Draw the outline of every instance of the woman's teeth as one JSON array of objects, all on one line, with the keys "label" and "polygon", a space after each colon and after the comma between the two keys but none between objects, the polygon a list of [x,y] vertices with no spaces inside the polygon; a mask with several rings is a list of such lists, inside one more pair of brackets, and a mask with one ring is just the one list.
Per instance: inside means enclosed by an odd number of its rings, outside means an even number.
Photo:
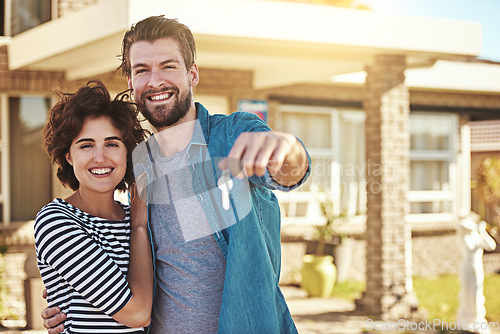
[{"label": "woman's teeth", "polygon": [[112,170],[112,168],[94,168],[90,170],[91,173],[97,175],[102,175],[110,173]]}]

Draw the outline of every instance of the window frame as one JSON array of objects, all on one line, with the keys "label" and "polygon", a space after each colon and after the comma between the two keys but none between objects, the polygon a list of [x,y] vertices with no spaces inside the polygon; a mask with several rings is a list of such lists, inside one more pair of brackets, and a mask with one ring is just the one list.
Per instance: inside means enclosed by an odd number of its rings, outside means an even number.
[{"label": "window frame", "polygon": [[[8,37],[12,37],[12,2],[16,0],[0,0],[0,4],[3,8],[3,35],[0,36]],[[58,18],[58,0],[50,0],[50,10],[49,21]]]},{"label": "window frame", "polygon": [[450,212],[430,213],[413,213],[409,212],[406,216],[406,221],[410,223],[417,223],[433,221],[434,222],[444,223],[453,222],[458,217],[459,199],[457,192],[459,185],[458,177],[459,173],[458,157],[459,153],[460,134],[459,129],[459,117],[454,113],[419,111],[411,111],[410,120],[412,115],[443,116],[447,116],[451,125],[451,131],[449,141],[449,150],[412,150],[410,146],[410,163],[414,161],[444,162],[448,163],[448,183],[451,187],[447,190],[413,190],[409,189],[406,197],[410,206],[414,203],[432,202],[431,203],[449,202],[451,206]]},{"label": "window frame", "polygon": [[[311,159],[331,159],[331,167],[330,183],[332,186],[330,190],[327,194],[332,201],[338,205],[333,206],[334,213],[340,214],[343,209],[342,190],[342,184],[341,147],[341,142],[337,138],[340,129],[342,112],[354,111],[359,112],[364,112],[364,110],[357,108],[351,108],[323,106],[280,104],[277,109],[276,116],[276,128],[280,131],[290,132],[289,129],[284,129],[283,118],[283,114],[289,113],[308,114],[327,114],[331,116],[330,123],[331,139],[330,148],[316,148],[307,146],[308,151]],[[317,191],[319,187],[312,185],[312,189],[308,190],[302,190],[300,188],[292,192],[274,192],[279,200],[280,205],[287,205],[288,215],[282,217],[283,224],[305,224],[307,225],[324,224],[324,218],[319,205]],[[296,203],[306,203],[307,205],[305,216],[294,216]],[[363,201],[359,198],[363,195],[358,191],[356,201],[356,208],[361,205],[366,204],[366,197]],[[358,183],[358,190],[362,187],[362,191],[366,192],[366,176],[362,175],[363,180]],[[349,205],[343,210],[348,209]]]},{"label": "window frame", "polygon": [[10,184],[10,136],[9,125],[10,121],[9,98],[9,94],[5,93],[0,93],[0,146],[1,166],[0,164],[1,171],[0,176],[1,180],[0,197],[0,203],[2,206],[2,219],[1,223],[4,227],[10,225],[11,219],[11,207]]},{"label": "window frame", "polygon": [[[0,175],[0,205],[2,205],[2,217],[0,217],[0,227],[6,227],[13,223],[11,212],[12,202],[10,156],[11,147],[10,134],[10,117],[11,111],[9,107],[9,99],[14,98],[33,97],[38,98],[49,99],[52,107],[56,103],[56,99],[55,95],[49,93],[45,93],[4,92],[0,92],[0,153],[1,159],[0,166],[1,170]],[[53,187],[51,184],[50,189],[50,193],[53,194]]]}]

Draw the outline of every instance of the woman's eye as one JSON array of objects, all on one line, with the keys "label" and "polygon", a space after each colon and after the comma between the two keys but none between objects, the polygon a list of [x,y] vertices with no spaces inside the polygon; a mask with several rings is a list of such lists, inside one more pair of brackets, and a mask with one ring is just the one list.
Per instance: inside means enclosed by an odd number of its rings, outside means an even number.
[{"label": "woman's eye", "polygon": [[88,144],[84,144],[80,146],[80,149],[83,149],[92,147],[92,145]]},{"label": "woman's eye", "polygon": [[107,147],[118,147],[120,146],[116,143],[109,143],[108,142]]}]

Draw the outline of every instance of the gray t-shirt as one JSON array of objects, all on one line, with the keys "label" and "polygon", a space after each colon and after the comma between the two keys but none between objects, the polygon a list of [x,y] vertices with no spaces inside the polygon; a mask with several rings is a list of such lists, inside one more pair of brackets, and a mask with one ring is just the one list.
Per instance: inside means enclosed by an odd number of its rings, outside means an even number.
[{"label": "gray t-shirt", "polygon": [[224,284],[226,262],[212,234],[205,214],[194,193],[192,185],[192,175],[188,167],[185,150],[169,158],[153,155],[158,178],[162,179],[162,187],[153,187],[152,195],[154,199],[151,208],[151,225],[156,255],[156,295],[153,306],[151,333],[163,334],[170,333],[217,333],[218,321]]}]

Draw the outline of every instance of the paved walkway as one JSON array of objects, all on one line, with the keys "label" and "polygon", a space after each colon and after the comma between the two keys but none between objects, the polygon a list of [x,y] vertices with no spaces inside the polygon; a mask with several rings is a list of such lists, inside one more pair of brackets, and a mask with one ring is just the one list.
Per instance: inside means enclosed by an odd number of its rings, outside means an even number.
[{"label": "paved walkway", "polygon": [[296,287],[287,286],[283,286],[282,291],[284,295],[295,323],[300,334],[317,334],[315,333],[328,334],[332,333],[339,334],[357,334],[362,333],[366,328],[367,316],[356,314],[354,304],[343,299],[333,298],[308,298],[306,292]]},{"label": "paved walkway", "polygon": [[[332,298],[327,299],[317,298],[308,298],[306,292],[296,287],[284,286],[282,290],[300,334],[328,334],[332,333],[339,334],[358,334],[363,332],[368,317],[354,314],[354,304],[345,300]],[[5,334],[46,334],[46,331],[2,331],[0,328],[0,333]]]},{"label": "paved walkway", "polygon": [[[427,323],[412,323],[406,322],[402,323],[398,322],[389,323],[378,320],[372,319],[367,315],[361,314],[355,310],[355,304],[344,299],[332,298],[308,298],[305,291],[293,286],[283,286],[282,290],[297,328],[300,334],[362,334],[366,333],[375,334],[440,334],[448,333],[449,334],[465,334],[469,332],[450,331],[438,331],[436,325],[436,330],[429,330],[429,328],[435,329],[430,322],[426,328]],[[495,330],[491,330],[491,334],[500,334],[500,328]],[[398,326],[405,325],[407,330],[396,330]],[[388,329],[392,325],[392,330]],[[418,330],[419,327],[424,330]]]},{"label": "paved walkway", "polygon": [[[384,330],[379,327],[378,330],[374,330],[374,321],[367,316],[355,311],[355,307],[353,303],[342,299],[334,298],[308,298],[305,291],[293,286],[283,286],[282,290],[295,322],[298,330],[300,334],[362,334],[366,333],[375,334],[399,333],[428,334],[436,334],[440,331],[429,331],[410,330],[404,331],[388,330]],[[2,331],[0,328],[0,333],[5,334],[44,334],[48,332],[44,331]],[[490,334],[500,334],[500,331],[495,331]],[[447,333],[456,333],[451,331]]]}]

